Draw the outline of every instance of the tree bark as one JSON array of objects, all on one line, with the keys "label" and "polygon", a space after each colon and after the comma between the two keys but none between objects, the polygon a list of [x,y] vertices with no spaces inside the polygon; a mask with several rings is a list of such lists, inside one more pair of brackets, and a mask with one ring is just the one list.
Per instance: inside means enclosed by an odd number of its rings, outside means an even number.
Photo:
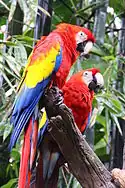
[{"label": "tree bark", "polygon": [[117,187],[116,185],[112,183],[112,178],[110,173],[101,162],[94,152],[93,151],[89,146],[80,132],[75,123],[71,112],[64,104],[59,105],[55,104],[54,95],[57,100],[57,93],[54,91],[50,89],[49,94],[47,94],[48,99],[47,97],[46,105],[47,113],[50,114],[50,122],[48,127],[48,131],[58,145],[60,150],[62,153],[69,166],[69,168],[73,174],[77,179],[81,185],[82,187],[89,188],[113,188]]}]

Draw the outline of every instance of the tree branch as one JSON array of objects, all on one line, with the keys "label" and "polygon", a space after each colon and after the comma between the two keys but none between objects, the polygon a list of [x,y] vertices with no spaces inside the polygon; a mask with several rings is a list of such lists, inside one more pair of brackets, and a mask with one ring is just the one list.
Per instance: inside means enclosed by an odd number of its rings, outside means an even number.
[{"label": "tree branch", "polygon": [[112,183],[112,178],[110,173],[101,162],[94,152],[93,151],[89,146],[80,132],[75,123],[70,110],[63,104],[59,105],[55,104],[54,95],[55,95],[57,99],[57,94],[53,93],[52,89],[49,94],[47,94],[48,99],[49,103],[47,101],[47,113],[51,112],[51,117],[52,115],[52,108],[55,116],[50,119],[50,122],[48,127],[48,131],[57,143],[64,157],[68,164],[71,171],[80,183],[82,187],[89,188],[113,188],[117,187],[116,185]]},{"label": "tree branch", "polygon": [[108,27],[109,30],[106,31],[106,33],[113,32],[118,32],[122,30],[123,30],[124,32],[125,28],[121,28],[117,29],[118,28],[112,28]]}]

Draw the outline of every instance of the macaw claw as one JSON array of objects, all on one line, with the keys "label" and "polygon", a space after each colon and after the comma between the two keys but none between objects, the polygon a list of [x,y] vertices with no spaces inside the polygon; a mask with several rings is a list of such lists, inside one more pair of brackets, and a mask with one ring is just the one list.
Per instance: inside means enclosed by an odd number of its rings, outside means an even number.
[{"label": "macaw claw", "polygon": [[52,88],[46,90],[44,94],[44,103],[47,114],[49,117],[56,116],[57,114],[56,108],[54,111],[53,104],[58,107],[59,106],[62,104],[63,104],[64,100],[63,97],[63,93],[58,87],[54,86],[50,87]]}]

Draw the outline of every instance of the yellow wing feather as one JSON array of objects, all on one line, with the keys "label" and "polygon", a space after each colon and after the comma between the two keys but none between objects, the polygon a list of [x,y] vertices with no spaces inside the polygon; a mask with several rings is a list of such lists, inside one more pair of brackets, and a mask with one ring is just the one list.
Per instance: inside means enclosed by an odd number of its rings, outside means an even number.
[{"label": "yellow wing feather", "polygon": [[36,59],[34,63],[27,68],[27,73],[25,81],[26,86],[30,88],[33,88],[34,87],[40,82],[44,79],[46,79],[52,72],[55,66],[55,63],[56,57],[59,53],[60,45],[58,44],[57,43],[56,48],[52,47],[45,55],[43,54],[42,54]]},{"label": "yellow wing feather", "polygon": [[22,79],[18,87],[17,91],[19,91],[20,90],[23,83],[25,83],[28,88],[32,88],[34,87],[40,82],[44,79],[46,79],[52,72],[55,66],[56,56],[59,54],[60,50],[60,44],[58,43],[57,42],[55,46],[50,48],[50,50],[44,54],[45,53],[41,53],[33,63],[31,65],[31,60],[33,52],[30,55],[28,59],[28,62],[25,68]]},{"label": "yellow wing feather", "polygon": [[42,115],[42,117],[39,124],[39,130],[43,127],[47,119],[47,115],[45,109],[44,110],[44,111]]}]

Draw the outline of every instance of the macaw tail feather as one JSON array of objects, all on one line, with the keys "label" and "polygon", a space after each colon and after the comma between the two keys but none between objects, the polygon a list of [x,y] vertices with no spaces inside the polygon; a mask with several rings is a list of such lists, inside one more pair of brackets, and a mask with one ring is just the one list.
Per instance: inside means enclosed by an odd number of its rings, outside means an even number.
[{"label": "macaw tail feather", "polygon": [[[55,160],[53,167],[54,167],[53,172],[50,165],[48,171],[49,177],[46,173],[46,177],[44,177],[43,162],[43,157],[41,152],[40,154],[37,167],[35,167],[35,168],[32,172],[32,176],[31,181],[30,188],[37,188],[35,187],[40,188],[40,187],[45,188],[57,188],[58,179],[59,175],[59,169],[58,160]],[[52,160],[51,163],[52,165]]]},{"label": "macaw tail feather", "polygon": [[30,187],[31,173],[32,168],[34,159],[36,154],[37,139],[38,131],[38,123],[36,119],[35,121],[33,116],[32,116],[29,121],[26,128],[25,127],[24,141],[22,151],[20,166],[19,178],[18,187],[21,188],[28,188]]},{"label": "macaw tail feather", "polygon": [[59,169],[59,165],[58,161],[59,161],[61,155],[58,147],[54,141],[51,136],[48,132],[45,132],[44,136],[43,137],[42,142],[39,146],[39,154],[38,163],[37,167],[34,168],[32,172],[32,178],[30,188],[34,187],[41,188],[39,187],[46,188],[54,188],[58,187],[56,186],[58,181]]},{"label": "macaw tail feather", "polygon": [[[19,176],[18,187],[21,188],[25,188],[26,186],[26,184],[27,186],[29,182],[28,178],[29,180],[28,171],[29,162],[30,154],[30,135],[32,130],[32,126],[28,126],[25,132],[24,139],[24,141],[22,151],[21,158],[20,167]],[[31,120],[30,119],[29,125],[31,124]]]}]

